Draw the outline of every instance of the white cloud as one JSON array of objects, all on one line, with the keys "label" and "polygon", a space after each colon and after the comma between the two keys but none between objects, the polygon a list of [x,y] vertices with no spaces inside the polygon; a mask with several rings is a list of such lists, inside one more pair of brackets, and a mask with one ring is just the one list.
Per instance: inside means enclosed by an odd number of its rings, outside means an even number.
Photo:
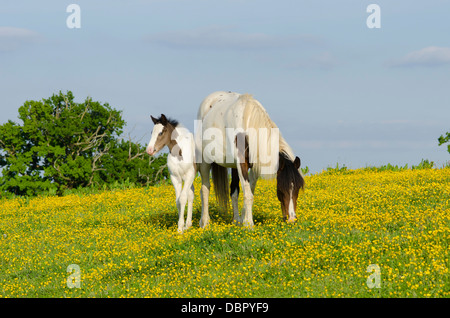
[{"label": "white cloud", "polygon": [[416,51],[411,52],[402,58],[387,63],[388,66],[395,67],[401,67],[424,66],[431,67],[436,66],[440,66],[446,64],[450,64],[450,48],[432,46]]},{"label": "white cloud", "polygon": [[164,46],[173,48],[208,49],[259,49],[280,48],[291,47],[299,45],[309,45],[316,46],[321,44],[320,40],[314,36],[302,35],[282,36],[263,33],[246,33],[237,31],[234,27],[226,26],[210,26],[191,30],[183,30],[163,32],[146,36],[145,40],[151,43],[156,43]]},{"label": "white cloud", "polygon": [[29,29],[12,27],[0,27],[0,52],[11,51],[18,49],[23,46],[32,43],[37,43],[42,40],[42,36],[38,33]]}]

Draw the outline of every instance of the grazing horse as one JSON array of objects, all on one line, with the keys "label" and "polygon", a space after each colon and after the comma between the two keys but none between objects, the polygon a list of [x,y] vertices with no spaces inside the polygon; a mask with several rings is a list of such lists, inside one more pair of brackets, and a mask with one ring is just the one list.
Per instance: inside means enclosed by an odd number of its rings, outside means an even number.
[{"label": "grazing horse", "polygon": [[[304,180],[299,170],[300,166],[300,159],[294,156],[292,149],[281,135],[275,123],[271,120],[263,106],[250,95],[219,91],[211,94],[204,99],[198,111],[196,133],[196,157],[203,159],[197,164],[202,180],[201,194],[202,204],[202,214],[200,222],[201,227],[207,226],[209,222],[208,202],[210,189],[209,174],[211,169],[217,198],[220,205],[227,210],[228,197],[231,193],[234,222],[249,227],[253,227],[252,209],[254,192],[258,177],[277,178],[277,196],[280,202],[284,220],[293,223],[296,219],[296,205],[299,189],[304,187]],[[239,182],[241,183],[244,196],[243,212],[239,215],[238,206]],[[228,172],[227,168],[231,168],[232,179],[229,192],[228,187]]]},{"label": "grazing horse", "polygon": [[[158,119],[151,116],[154,126],[149,144],[146,151],[151,157],[166,146],[170,149],[167,159],[167,164],[173,186],[174,186],[176,195],[176,203],[179,214],[178,231],[181,233],[192,225],[192,214],[194,195],[194,188],[193,183],[196,174],[195,153],[195,147],[193,134],[175,120],[166,118],[163,113]],[[187,201],[188,207],[187,218],[185,224],[184,217],[184,212]]]}]

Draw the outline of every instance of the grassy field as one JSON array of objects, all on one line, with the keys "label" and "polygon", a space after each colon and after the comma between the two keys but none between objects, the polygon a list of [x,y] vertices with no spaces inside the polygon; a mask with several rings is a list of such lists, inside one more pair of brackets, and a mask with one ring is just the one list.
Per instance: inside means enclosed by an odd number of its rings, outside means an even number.
[{"label": "grassy field", "polygon": [[[450,168],[401,171],[337,170],[306,177],[306,189],[299,196],[296,224],[283,224],[274,181],[260,180],[256,190],[254,209],[255,228],[250,230],[230,224],[232,215],[219,212],[211,194],[211,226],[205,230],[199,229],[200,206],[199,183],[197,178],[193,228],[183,235],[177,234],[177,215],[173,188],[169,185],[50,197],[6,199],[0,200],[0,297],[450,297],[449,253],[450,231]],[[380,267],[379,288],[368,283],[375,282],[374,273],[366,270],[371,263]],[[67,267],[72,264],[79,265],[79,272],[67,273]],[[71,280],[79,273],[79,280]]]}]

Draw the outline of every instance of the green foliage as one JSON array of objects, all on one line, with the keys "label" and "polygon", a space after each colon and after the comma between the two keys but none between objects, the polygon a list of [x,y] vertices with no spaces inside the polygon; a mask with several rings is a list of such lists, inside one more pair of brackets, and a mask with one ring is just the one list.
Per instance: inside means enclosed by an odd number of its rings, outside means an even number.
[{"label": "green foliage", "polygon": [[154,184],[159,181],[169,178],[169,173],[166,166],[167,158],[167,153],[156,157],[150,157],[145,152],[145,147],[133,142],[121,139],[113,141],[109,153],[102,158],[103,167],[105,170],[100,171],[98,177],[100,183],[110,184],[119,180],[128,180],[129,183],[145,185]]},{"label": "green foliage", "polygon": [[430,169],[434,167],[434,163],[432,160],[431,162],[427,159],[422,159],[420,163],[419,164],[415,166],[413,165],[411,169],[413,170]]},{"label": "green foliage", "polygon": [[304,168],[300,168],[303,175],[307,175],[310,171],[309,167],[307,166]]},{"label": "green foliage", "polygon": [[347,174],[349,171],[345,164],[341,167],[339,167],[339,163],[336,163],[336,167],[335,168],[329,167],[327,167],[327,170],[322,172],[322,173],[326,175],[339,174]]},{"label": "green foliage", "polygon": [[393,165],[389,163],[387,165],[383,165],[379,167],[366,167],[365,170],[372,171],[380,172],[383,171],[395,171],[395,172],[407,170],[408,168],[408,164],[403,165],[405,166]]},{"label": "green foliage", "polygon": [[[160,168],[163,159],[150,159],[145,157],[142,146],[131,142],[119,142],[119,137],[125,124],[120,111],[114,109],[107,103],[102,104],[87,97],[83,103],[75,103],[73,93],[69,91],[65,95],[61,92],[41,101],[27,101],[19,109],[19,118],[23,124],[16,123],[11,120],[0,126],[0,166],[2,173],[0,180],[0,190],[2,194],[9,193],[27,196],[45,192],[61,195],[67,189],[91,186],[128,178],[133,182],[147,184],[157,180],[152,173]],[[165,173],[159,173],[158,177],[163,178]]]},{"label": "green foliage", "polygon": [[[408,163],[403,166],[388,164],[377,167],[369,166],[362,169],[362,170],[367,171],[379,172],[386,171],[390,171],[397,172],[406,170],[410,169],[412,170],[430,169],[435,167],[435,163],[426,159],[422,159],[418,165],[413,165],[409,168]],[[345,164],[340,167],[338,162],[335,167],[328,167],[326,171],[321,171],[325,175],[337,175],[341,174],[342,175],[350,174],[358,172],[357,170],[348,169]]]},{"label": "green foliage", "polygon": [[[408,164],[403,165],[405,166],[392,165],[388,163],[389,164],[378,167],[369,167],[365,168],[365,170],[378,171],[378,172],[385,171],[401,171],[408,170]],[[435,165],[433,161],[430,162],[428,159],[422,159],[420,163],[417,165],[413,165],[411,166],[411,170],[415,170],[430,169],[434,167]]]},{"label": "green foliage", "polygon": [[[438,138],[439,146],[443,145],[445,143],[450,142],[450,133],[448,132],[446,132],[446,136],[442,135]],[[450,143],[447,147],[449,154],[450,152]]]}]

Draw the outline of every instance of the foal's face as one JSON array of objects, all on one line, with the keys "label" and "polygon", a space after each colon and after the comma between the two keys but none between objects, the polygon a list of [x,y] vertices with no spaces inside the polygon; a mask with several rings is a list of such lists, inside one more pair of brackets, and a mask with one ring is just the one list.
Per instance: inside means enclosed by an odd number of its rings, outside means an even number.
[{"label": "foal's face", "polygon": [[170,133],[167,127],[167,126],[160,122],[156,123],[156,120],[152,117],[153,122],[154,121],[155,125],[152,132],[151,138],[147,147],[146,151],[149,155],[153,156],[154,155],[170,142]]},{"label": "foal's face", "polygon": [[296,212],[297,200],[299,191],[304,185],[304,181],[298,170],[300,166],[300,160],[297,156],[293,163],[289,159],[285,159],[280,157],[280,161],[279,168],[277,174],[277,196],[281,204],[281,207],[284,221],[293,222],[296,220]]}]

